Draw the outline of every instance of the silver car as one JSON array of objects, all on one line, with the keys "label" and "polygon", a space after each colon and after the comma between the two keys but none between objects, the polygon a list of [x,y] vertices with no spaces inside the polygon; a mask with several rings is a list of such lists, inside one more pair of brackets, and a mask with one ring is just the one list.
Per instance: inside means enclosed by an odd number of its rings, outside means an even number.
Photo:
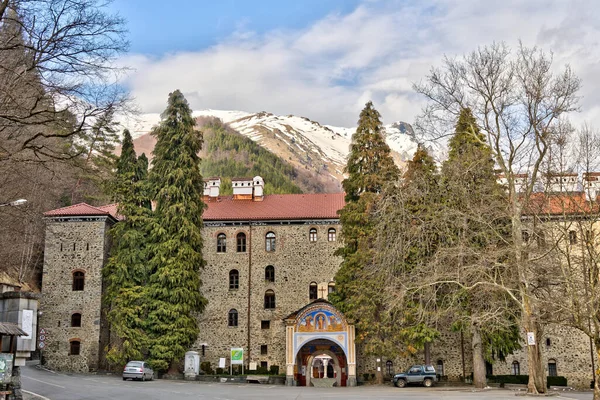
[{"label": "silver car", "polygon": [[128,378],[135,379],[139,379],[143,381],[152,380],[154,373],[151,367],[146,362],[140,361],[129,361],[124,368],[122,378],[123,376],[123,380],[127,380]]}]

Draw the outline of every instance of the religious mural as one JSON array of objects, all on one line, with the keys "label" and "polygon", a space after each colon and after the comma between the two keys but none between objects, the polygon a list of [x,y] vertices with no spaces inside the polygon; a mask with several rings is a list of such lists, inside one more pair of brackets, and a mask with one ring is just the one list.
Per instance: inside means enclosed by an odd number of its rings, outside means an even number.
[{"label": "religious mural", "polygon": [[318,309],[308,310],[299,320],[296,329],[297,332],[340,332],[346,330],[346,324],[339,315],[326,308],[316,308]]}]

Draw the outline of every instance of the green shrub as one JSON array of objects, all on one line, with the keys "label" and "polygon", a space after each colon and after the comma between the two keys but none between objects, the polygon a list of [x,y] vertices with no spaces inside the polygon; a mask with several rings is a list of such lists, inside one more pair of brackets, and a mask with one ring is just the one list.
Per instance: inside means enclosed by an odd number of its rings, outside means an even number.
[{"label": "green shrub", "polygon": [[224,373],[224,369],[219,367],[216,370],[216,374],[219,375],[225,374]]},{"label": "green shrub", "polygon": [[269,373],[268,369],[266,367],[262,367],[262,366],[257,368],[256,373],[260,375],[265,375]]},{"label": "green shrub", "polygon": [[547,387],[554,386],[567,386],[567,378],[563,376],[548,376],[547,379]]},{"label": "green shrub", "polygon": [[206,361],[201,363],[200,368],[205,374],[210,375],[214,374],[214,371],[212,370],[210,362]]},{"label": "green shrub", "polygon": [[528,375],[487,375],[486,377],[489,383],[498,383],[502,385],[507,384],[528,384]]},{"label": "green shrub", "polygon": [[369,380],[370,374],[368,373],[364,373],[363,376],[365,382]]},{"label": "green shrub", "polygon": [[272,375],[278,375],[279,373],[279,366],[277,365],[272,365],[270,368],[269,373]]}]

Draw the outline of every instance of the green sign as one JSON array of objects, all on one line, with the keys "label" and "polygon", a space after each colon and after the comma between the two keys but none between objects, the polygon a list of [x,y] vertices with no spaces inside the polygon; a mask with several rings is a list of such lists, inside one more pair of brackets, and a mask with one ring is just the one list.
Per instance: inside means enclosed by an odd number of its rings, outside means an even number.
[{"label": "green sign", "polygon": [[243,348],[231,348],[231,363],[232,365],[239,364],[243,364]]},{"label": "green sign", "polygon": [[13,354],[7,353],[0,353],[0,383],[10,383],[11,381],[13,365]]}]

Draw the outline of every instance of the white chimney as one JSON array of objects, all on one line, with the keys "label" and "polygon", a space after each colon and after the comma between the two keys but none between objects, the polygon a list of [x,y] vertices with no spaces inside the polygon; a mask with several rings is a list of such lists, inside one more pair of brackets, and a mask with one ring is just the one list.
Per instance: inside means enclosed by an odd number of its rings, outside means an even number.
[{"label": "white chimney", "polygon": [[263,178],[259,176],[255,176],[253,179],[253,183],[254,195],[253,197],[254,201],[262,201],[264,198],[264,183]]},{"label": "white chimney", "polygon": [[213,177],[204,180],[204,189],[203,193],[206,198],[210,199],[214,199],[218,198],[220,189],[221,179],[218,177]]},{"label": "white chimney", "polygon": [[252,200],[253,194],[253,178],[232,178],[233,198],[235,200]]},{"label": "white chimney", "polygon": [[583,174],[583,189],[586,194],[587,201],[593,201],[597,200],[598,195],[600,192],[600,172],[591,172]]},{"label": "white chimney", "polygon": [[578,191],[578,173],[558,173],[556,174],[547,174],[547,182],[548,186],[547,190],[550,192],[574,192]]}]

